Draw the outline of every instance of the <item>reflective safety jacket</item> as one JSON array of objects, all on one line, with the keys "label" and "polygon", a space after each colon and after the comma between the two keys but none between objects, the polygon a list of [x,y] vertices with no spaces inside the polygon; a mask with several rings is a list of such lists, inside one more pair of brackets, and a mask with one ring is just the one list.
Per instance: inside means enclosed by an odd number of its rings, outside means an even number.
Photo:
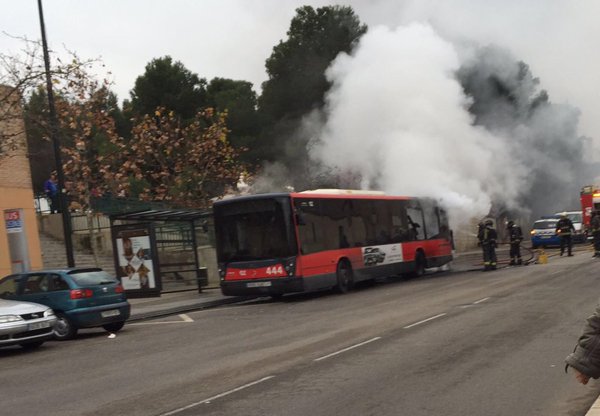
[{"label": "reflective safety jacket", "polygon": [[519,243],[523,240],[522,231],[521,227],[515,224],[512,225],[512,226],[508,228],[510,241],[512,243]]},{"label": "reflective safety jacket", "polygon": [[479,239],[480,240],[482,245],[491,245],[495,246],[496,245],[497,233],[495,229],[490,226],[486,226],[479,230],[478,240]]},{"label": "reflective safety jacket", "polygon": [[561,234],[559,235],[563,236],[571,235],[571,231],[575,231],[573,224],[570,219],[566,218],[562,218],[557,222],[556,227],[556,232]]}]

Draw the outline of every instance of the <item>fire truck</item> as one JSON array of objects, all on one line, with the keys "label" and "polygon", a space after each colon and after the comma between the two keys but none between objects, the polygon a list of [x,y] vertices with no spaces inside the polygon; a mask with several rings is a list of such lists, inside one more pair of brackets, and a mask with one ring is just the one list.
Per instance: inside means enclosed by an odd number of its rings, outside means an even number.
[{"label": "fire truck", "polygon": [[591,235],[590,228],[591,217],[593,211],[600,210],[600,187],[592,185],[588,185],[583,187],[580,193],[580,198],[583,217],[583,224],[584,228],[588,235]]}]

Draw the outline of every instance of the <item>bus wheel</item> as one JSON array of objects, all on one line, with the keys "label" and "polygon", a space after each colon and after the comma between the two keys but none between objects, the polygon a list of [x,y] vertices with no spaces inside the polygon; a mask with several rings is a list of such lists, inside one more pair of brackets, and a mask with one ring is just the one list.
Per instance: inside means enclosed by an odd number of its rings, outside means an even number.
[{"label": "bus wheel", "polygon": [[347,260],[341,260],[337,266],[336,275],[337,279],[337,283],[334,289],[338,293],[343,294],[348,292],[352,288],[353,284],[353,275],[351,266]]},{"label": "bus wheel", "polygon": [[420,277],[424,275],[425,274],[426,262],[425,256],[422,251],[418,251],[416,254],[415,259],[415,270],[410,274],[414,277]]}]

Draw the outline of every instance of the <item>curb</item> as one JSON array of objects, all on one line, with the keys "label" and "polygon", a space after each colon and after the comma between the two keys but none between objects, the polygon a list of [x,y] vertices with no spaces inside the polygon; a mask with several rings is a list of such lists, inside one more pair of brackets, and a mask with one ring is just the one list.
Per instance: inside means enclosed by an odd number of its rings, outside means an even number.
[{"label": "curb", "polygon": [[600,416],[600,397],[598,397],[592,405],[585,415],[586,416]]},{"label": "curb", "polygon": [[137,313],[133,313],[127,321],[128,322],[133,322],[168,316],[176,314],[200,310],[212,308],[223,305],[229,304],[240,303],[251,299],[255,299],[255,297],[233,297],[229,298],[226,298],[209,301],[191,305],[187,305],[162,309],[153,311]]}]

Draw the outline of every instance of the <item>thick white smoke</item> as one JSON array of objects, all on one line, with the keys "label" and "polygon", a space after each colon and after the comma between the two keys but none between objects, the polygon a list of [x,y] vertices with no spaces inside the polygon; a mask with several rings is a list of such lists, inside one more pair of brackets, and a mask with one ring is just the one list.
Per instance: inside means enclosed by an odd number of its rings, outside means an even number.
[{"label": "thick white smoke", "polygon": [[457,218],[482,217],[488,213],[493,201],[500,199],[510,208],[516,208],[519,195],[527,175],[527,169],[510,156],[510,149],[503,145],[507,140],[494,136],[485,128],[474,126],[472,117],[468,110],[470,103],[455,75],[461,64],[457,51],[453,45],[443,39],[428,25],[415,23],[395,30],[381,26],[371,28],[351,55],[341,55],[332,63],[327,75],[333,86],[327,96],[325,124],[313,144],[310,156],[328,166],[335,166],[341,171],[358,172],[363,180],[363,187],[379,189],[397,195],[430,196],[440,198]]}]

